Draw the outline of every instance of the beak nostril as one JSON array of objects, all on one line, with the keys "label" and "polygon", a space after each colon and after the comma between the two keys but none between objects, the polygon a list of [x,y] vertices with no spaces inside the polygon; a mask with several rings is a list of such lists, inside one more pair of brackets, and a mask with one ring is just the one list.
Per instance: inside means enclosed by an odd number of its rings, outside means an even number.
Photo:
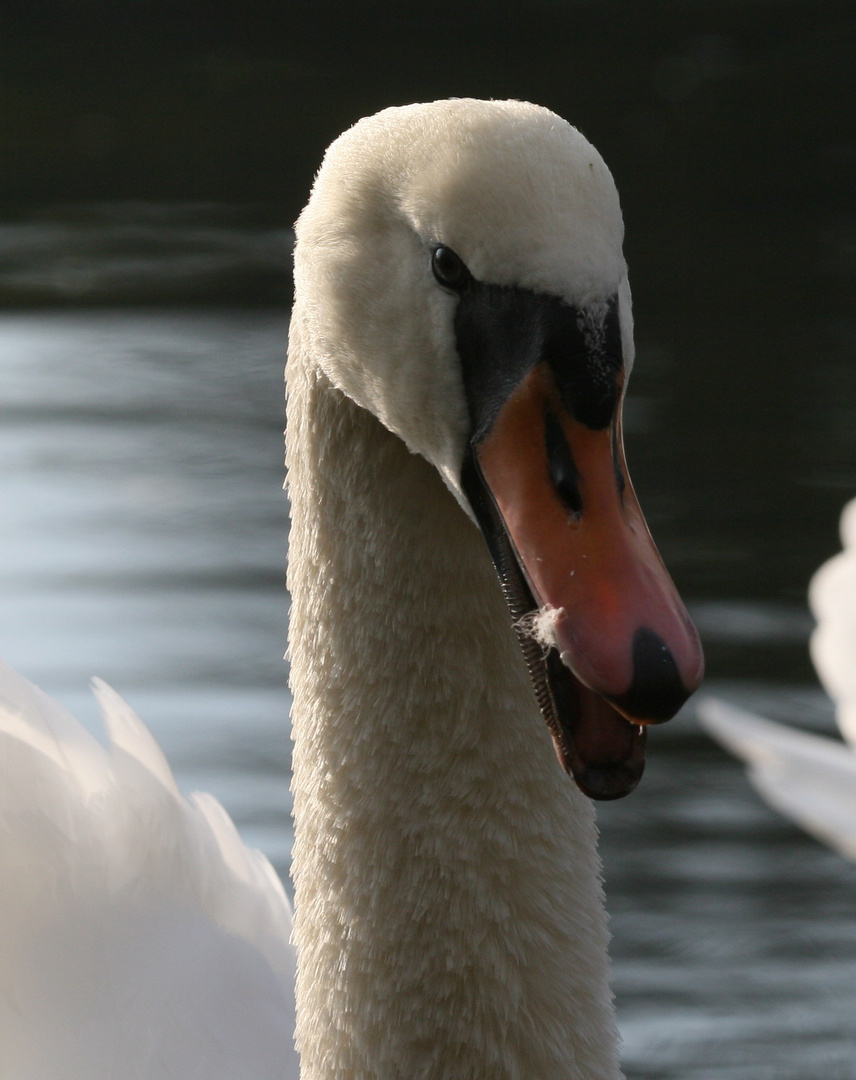
[{"label": "beak nostril", "polygon": [[579,486],[579,474],[574,461],[572,453],[559,420],[549,408],[545,412],[545,445],[551,480],[562,502],[569,511],[577,516],[581,515],[583,507]]},{"label": "beak nostril", "polygon": [[621,461],[620,448],[618,436],[618,426],[614,424],[612,434],[612,445],[613,465],[615,473],[617,489],[620,497],[623,497],[626,486],[626,480],[621,465]]}]

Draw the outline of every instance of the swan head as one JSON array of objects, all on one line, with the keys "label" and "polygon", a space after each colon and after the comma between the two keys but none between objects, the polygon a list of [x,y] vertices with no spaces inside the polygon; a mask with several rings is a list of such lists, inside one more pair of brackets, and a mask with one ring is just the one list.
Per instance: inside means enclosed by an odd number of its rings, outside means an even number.
[{"label": "swan head", "polygon": [[616,187],[602,157],[578,131],[547,109],[525,103],[457,99],[385,110],[358,123],[330,146],[296,230],[295,281],[308,348],[331,382],[434,465],[464,510],[482,530],[504,587],[541,708],[552,732],[559,760],[587,794],[610,799],[632,790],[643,772],[645,725],[670,718],[702,680],[703,660],[698,637],[650,538],[627,474],[621,434],[621,406],[634,355],[630,290],[622,251],[623,223]]}]

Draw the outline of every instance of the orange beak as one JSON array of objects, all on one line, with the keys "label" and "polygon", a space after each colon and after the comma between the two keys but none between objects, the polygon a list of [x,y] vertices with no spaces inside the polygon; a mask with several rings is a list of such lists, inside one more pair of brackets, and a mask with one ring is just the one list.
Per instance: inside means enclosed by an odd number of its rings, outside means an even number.
[{"label": "orange beak", "polygon": [[486,490],[479,518],[491,517],[511,552],[504,571],[513,560],[519,575],[515,589],[532,599],[518,603],[518,618],[525,608],[541,613],[517,623],[522,640],[531,633],[531,623],[539,623],[539,643],[522,641],[540,702],[553,734],[559,759],[586,793],[597,798],[614,798],[633,790],[644,768],[644,725],[669,719],[701,682],[704,664],[699,638],[654,545],[627,474],[622,442],[620,399],[611,422],[601,429],[591,429],[568,413],[549,365],[541,362],[526,373],[499,410],[486,436],[471,449],[473,465]]},{"label": "orange beak", "polygon": [[609,700],[628,719],[639,724],[669,719],[702,680],[703,662],[698,636],[653,543],[627,473],[620,433],[620,412],[606,430],[590,430],[569,416],[563,407],[548,368],[540,364],[526,375],[504,406],[477,453],[479,469],[492,494],[539,610],[552,612],[549,622],[562,661],[586,687]]},{"label": "orange beak", "polygon": [[552,734],[560,762],[586,794],[599,799],[618,798],[635,788],[643,772],[646,725],[669,719],[699,685],[704,669],[698,636],[653,543],[627,475],[620,428],[625,375],[619,297],[573,306],[558,296],[482,282],[469,275],[459,282],[455,334],[471,422],[470,442],[460,478],[499,574],[538,702]]}]

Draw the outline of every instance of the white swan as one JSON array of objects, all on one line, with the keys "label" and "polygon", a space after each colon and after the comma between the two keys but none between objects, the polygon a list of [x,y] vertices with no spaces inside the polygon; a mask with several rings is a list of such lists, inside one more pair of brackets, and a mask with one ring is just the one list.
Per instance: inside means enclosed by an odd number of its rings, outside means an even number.
[{"label": "white swan", "polygon": [[848,745],[780,725],[716,699],[705,699],[698,704],[699,717],[707,731],[748,764],[751,782],[771,805],[848,858],[856,859],[856,660],[856,498],[846,505],[841,517],[841,537],[844,550],[823,564],[812,578],[809,590],[810,605],[817,622],[810,644],[811,655],[822,684],[836,705],[836,720]]},{"label": "white swan", "polygon": [[[614,798],[633,788],[641,773],[645,723],[670,717],[701,679],[698,639],[650,540],[625,471],[620,426],[621,402],[634,351],[618,196],[605,164],[581,135],[549,111],[521,103],[457,100],[385,111],[356,125],[330,148],[297,229],[295,302],[288,357],[288,467],[293,519],[289,563],[294,750],[297,1037],[303,1079],[391,1077],[606,1080],[620,1076],[592,806],[556,766],[555,756],[592,795]],[[107,759],[41,696],[11,678],[10,730],[29,814],[40,815],[43,788],[50,787],[48,825],[20,831],[20,867],[37,857],[43,833],[57,833],[43,890],[37,878],[13,915],[37,926],[27,941],[62,937],[65,903],[90,892],[76,878],[75,850],[84,843],[85,881],[127,903],[116,917],[128,940],[96,950],[114,918],[94,915],[62,954],[58,983],[49,975],[52,951],[41,949],[33,1001],[51,985],[72,1046],[98,1036],[97,1022],[156,981],[158,954],[193,965],[195,936],[234,947],[251,968],[211,962],[183,996],[194,1022],[208,986],[241,975],[232,999],[246,1020],[260,1008],[274,1050],[287,1077],[294,1063],[281,1039],[289,984],[286,907],[263,862],[243,850],[211,801],[184,804],[147,733],[105,689],[114,760]],[[149,1065],[21,1072],[20,1077],[265,1077],[270,1057],[240,1073],[195,1064],[194,1049],[174,1040],[177,1065],[154,1067],[162,1026],[185,1023],[174,992],[136,1033]],[[167,936],[157,949],[133,935],[137,896],[156,924],[164,907]],[[61,993],[75,978],[100,1007],[65,1012]],[[218,1056],[230,1022],[227,1011],[202,1022]],[[126,966],[117,974],[108,966],[114,952]]]},{"label": "white swan", "polygon": [[702,676],[699,642],[652,545],[626,476],[620,437],[620,398],[634,351],[618,195],[603,160],[580,134],[549,111],[525,104],[456,100],[386,111],[363,121],[332,145],[297,227],[296,294],[288,358],[288,466],[293,519],[290,553],[295,825],[295,940],[298,948],[297,1039],[305,1078],[390,1076],[603,1078],[619,1075],[592,807],[557,769],[487,550],[501,571],[513,615],[557,649],[521,637],[560,759],[590,792],[613,797],[635,784],[641,769],[641,729],[627,723],[602,695],[639,720],[670,716]]}]

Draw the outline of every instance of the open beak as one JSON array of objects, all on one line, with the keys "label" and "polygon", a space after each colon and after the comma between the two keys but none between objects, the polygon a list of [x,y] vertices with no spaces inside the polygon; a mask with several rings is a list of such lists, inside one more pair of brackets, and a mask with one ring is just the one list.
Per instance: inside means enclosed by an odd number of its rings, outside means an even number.
[{"label": "open beak", "polygon": [[592,427],[570,409],[554,364],[541,360],[529,368],[493,414],[489,427],[472,441],[463,476],[464,485],[497,567],[533,681],[537,699],[550,728],[560,762],[586,794],[599,799],[618,798],[635,788],[644,769],[645,725],[669,719],[698,686],[704,672],[699,638],[652,541],[627,473],[621,435],[623,369],[616,372],[615,402],[604,422]]}]

